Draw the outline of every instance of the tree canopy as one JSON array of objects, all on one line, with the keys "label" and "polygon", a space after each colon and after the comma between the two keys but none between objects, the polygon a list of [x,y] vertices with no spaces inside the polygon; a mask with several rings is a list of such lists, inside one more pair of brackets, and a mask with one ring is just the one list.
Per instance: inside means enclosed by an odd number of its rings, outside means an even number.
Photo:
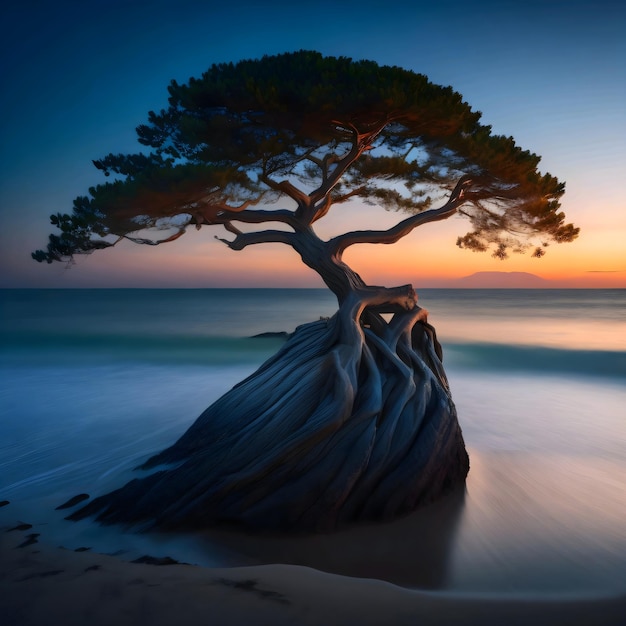
[{"label": "tree canopy", "polygon": [[[513,138],[493,134],[457,91],[431,83],[426,76],[397,67],[380,66],[374,62],[321,56],[318,52],[302,51],[212,66],[199,78],[169,85],[169,107],[148,114],[148,121],[137,128],[138,141],[145,148],[134,154],[111,154],[93,162],[112,181],[89,188],[89,195],[76,197],[71,213],[50,216],[60,233],[51,235],[47,248],[32,253],[36,261],[66,261],[77,255],[112,246],[123,239],[153,246],[179,238],[189,226],[221,225],[235,237],[221,240],[234,249],[274,240],[292,245],[314,269],[320,270],[303,252],[297,235],[313,232],[312,225],[333,207],[351,202],[369,203],[409,215],[389,231],[357,231],[336,237],[326,250],[337,258],[346,247],[357,243],[391,243],[423,223],[459,214],[469,219],[470,231],[456,242],[459,246],[505,258],[509,251],[533,250],[532,255],[541,257],[547,244],[574,240],[579,230],[567,222],[559,204],[565,184],[538,170],[540,157],[517,146]],[[280,225],[280,229],[242,232],[241,224],[268,224]]]}]

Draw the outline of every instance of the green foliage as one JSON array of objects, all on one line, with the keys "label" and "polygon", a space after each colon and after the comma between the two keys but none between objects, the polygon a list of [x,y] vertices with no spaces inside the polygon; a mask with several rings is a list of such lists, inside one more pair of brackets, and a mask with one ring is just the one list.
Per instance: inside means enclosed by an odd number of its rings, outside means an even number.
[{"label": "green foliage", "polygon": [[[130,236],[143,228],[173,228],[177,237],[191,224],[229,224],[239,207],[281,201],[307,226],[327,213],[329,205],[356,200],[410,213],[422,212],[447,196],[461,176],[470,174],[474,184],[464,191],[461,213],[469,219],[473,230],[457,242],[462,247],[483,252],[491,247],[498,258],[525,249],[524,241],[538,238],[541,243],[572,241],[579,232],[558,209],[565,186],[554,177],[538,172],[539,157],[516,146],[512,137],[492,136],[490,127],[480,124],[480,116],[451,88],[431,84],[424,75],[372,62],[322,56],[316,52],[303,51],[211,66],[200,78],[190,78],[186,84],[170,83],[168,108],[148,115],[148,122],[137,128],[138,140],[147,153],[107,155],[93,164],[114,181],[89,189],[89,196],[76,198],[71,215],[55,215],[52,222],[62,233],[51,236],[47,250],[33,253],[35,260],[51,262],[112,245],[121,238],[151,244],[169,241]],[[316,213],[311,207],[326,201],[326,210]]]}]

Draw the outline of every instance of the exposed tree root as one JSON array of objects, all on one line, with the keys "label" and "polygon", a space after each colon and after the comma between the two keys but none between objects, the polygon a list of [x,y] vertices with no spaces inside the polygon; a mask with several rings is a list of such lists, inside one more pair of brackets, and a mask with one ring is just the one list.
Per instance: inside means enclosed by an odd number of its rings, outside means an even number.
[{"label": "exposed tree root", "polygon": [[155,468],[154,474],[132,481],[119,490],[98,498],[69,517],[76,520],[94,514],[103,523],[139,524],[145,528],[201,527],[222,523],[234,523],[253,528],[308,530],[327,530],[355,520],[392,518],[433,500],[464,481],[470,465],[441,362],[441,352],[432,327],[426,322],[426,314],[404,291],[400,298],[404,304],[388,323],[365,307],[379,304],[362,292],[345,302],[333,318],[300,326],[280,351],[206,410],[174,445],[148,460],[141,469]]}]

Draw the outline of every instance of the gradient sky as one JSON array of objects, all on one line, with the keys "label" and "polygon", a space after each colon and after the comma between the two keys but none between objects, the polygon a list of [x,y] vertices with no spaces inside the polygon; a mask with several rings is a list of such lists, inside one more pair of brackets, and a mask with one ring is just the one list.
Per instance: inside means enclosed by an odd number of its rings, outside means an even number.
[{"label": "gradient sky", "polygon": [[[460,218],[423,226],[394,246],[354,246],[345,258],[368,282],[391,285],[412,282],[416,287],[447,286],[449,280],[479,271],[525,271],[554,281],[554,286],[591,287],[626,287],[626,214],[623,189],[626,173],[626,13],[615,0],[435,1],[318,0],[311,3],[231,0],[218,7],[215,2],[189,0],[21,1],[4,8],[0,37],[3,96],[0,100],[0,287],[101,287],[322,286],[319,278],[286,246],[256,246],[234,253],[212,238],[220,229],[202,228],[158,249],[129,243],[79,259],[69,271],[62,264],[42,265],[30,260],[30,252],[47,244],[50,213],[70,211],[72,199],[103,179],[90,161],[110,153],[138,151],[134,128],[146,120],[147,111],[167,106],[166,86],[173,77],[180,82],[202,73],[210,64],[304,49],[401,66],[428,75],[433,82],[453,86],[498,134],[512,135],[521,146],[543,156],[540,168],[567,182],[562,210],[583,231],[576,243],[551,246],[542,260],[516,255],[505,262],[455,247],[456,237],[468,231],[468,224]],[[348,212],[337,206],[317,229],[324,234],[396,223],[400,215],[358,206]]]}]

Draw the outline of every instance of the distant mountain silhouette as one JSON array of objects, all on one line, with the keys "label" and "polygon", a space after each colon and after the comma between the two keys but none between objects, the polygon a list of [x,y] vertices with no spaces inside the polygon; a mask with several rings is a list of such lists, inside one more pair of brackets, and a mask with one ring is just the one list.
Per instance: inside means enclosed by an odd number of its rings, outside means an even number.
[{"label": "distant mountain silhouette", "polygon": [[488,271],[481,271],[459,279],[455,282],[455,286],[462,288],[535,288],[550,287],[549,281],[533,274],[525,272],[510,272]]}]

